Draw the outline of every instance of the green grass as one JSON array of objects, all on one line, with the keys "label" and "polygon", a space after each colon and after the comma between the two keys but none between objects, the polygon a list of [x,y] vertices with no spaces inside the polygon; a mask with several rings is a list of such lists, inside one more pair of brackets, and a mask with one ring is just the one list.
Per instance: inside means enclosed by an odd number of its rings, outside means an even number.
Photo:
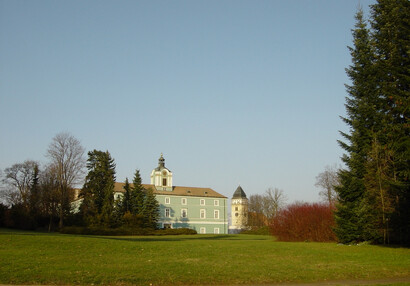
[{"label": "green grass", "polygon": [[115,237],[68,235],[13,231],[0,229],[0,284],[116,284],[120,285],[143,284],[245,284],[291,282],[314,282],[336,280],[368,279],[410,277],[410,249],[366,245],[352,246],[339,245],[332,243],[291,243],[275,242],[270,236],[250,235],[207,235],[152,237]]}]

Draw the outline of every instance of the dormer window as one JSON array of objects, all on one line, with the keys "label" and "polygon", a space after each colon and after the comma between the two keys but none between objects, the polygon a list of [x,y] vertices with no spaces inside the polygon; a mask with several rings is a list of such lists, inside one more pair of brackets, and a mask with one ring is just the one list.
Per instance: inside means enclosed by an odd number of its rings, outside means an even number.
[{"label": "dormer window", "polygon": [[163,186],[167,186],[167,179],[165,178],[162,179],[162,184]]}]

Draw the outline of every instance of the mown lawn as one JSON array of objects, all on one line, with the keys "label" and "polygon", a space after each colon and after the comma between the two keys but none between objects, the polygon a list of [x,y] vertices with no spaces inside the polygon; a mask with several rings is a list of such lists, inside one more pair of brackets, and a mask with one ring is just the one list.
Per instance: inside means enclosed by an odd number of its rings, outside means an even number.
[{"label": "mown lawn", "polygon": [[165,284],[244,284],[294,282],[314,282],[334,280],[368,279],[410,277],[410,249],[366,245],[348,246],[331,243],[291,243],[275,242],[270,236],[236,235],[210,235],[147,237],[104,237],[54,234],[14,231],[0,229],[0,284],[115,284],[126,285],[135,284],[152,285]]}]

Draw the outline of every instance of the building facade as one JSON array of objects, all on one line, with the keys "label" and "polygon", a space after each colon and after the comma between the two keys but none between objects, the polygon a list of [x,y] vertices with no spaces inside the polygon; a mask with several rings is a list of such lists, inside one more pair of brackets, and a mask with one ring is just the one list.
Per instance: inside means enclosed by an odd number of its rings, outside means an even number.
[{"label": "building facade", "polygon": [[[142,184],[145,189],[151,188],[160,206],[160,216],[158,228],[187,228],[194,229],[201,234],[228,234],[227,198],[210,188],[189,187],[173,186],[173,174],[169,169],[165,167],[165,159],[161,153],[158,163],[158,167],[151,172],[151,184]],[[114,195],[117,200],[124,194],[124,183],[115,183]]]}]

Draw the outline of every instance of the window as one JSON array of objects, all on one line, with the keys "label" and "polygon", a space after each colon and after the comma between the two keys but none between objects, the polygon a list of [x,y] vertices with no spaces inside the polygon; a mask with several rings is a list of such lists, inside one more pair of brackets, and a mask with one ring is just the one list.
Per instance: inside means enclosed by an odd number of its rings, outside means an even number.
[{"label": "window", "polygon": [[214,210],[214,217],[215,219],[219,219],[219,210]]},{"label": "window", "polygon": [[219,233],[219,228],[214,228],[214,234],[219,234],[220,232]]},{"label": "window", "polygon": [[219,206],[219,200],[214,200],[214,206]]},{"label": "window", "polygon": [[170,197],[165,197],[165,204],[170,204]]},{"label": "window", "polygon": [[164,223],[163,226],[164,229],[171,229],[172,228],[172,224],[168,223]]},{"label": "window", "polygon": [[206,217],[206,210],[205,209],[201,209],[200,212],[200,217],[201,219],[205,219]]},{"label": "window", "polygon": [[200,230],[200,234],[206,234],[206,228],[205,227],[201,227]]},{"label": "window", "polygon": [[187,203],[187,199],[185,198],[181,198],[181,203],[182,205],[186,205]]},{"label": "window", "polygon": [[163,178],[162,183],[163,186],[167,186],[167,179],[165,178]]},{"label": "window", "polygon": [[181,209],[181,218],[187,218],[187,209]]},{"label": "window", "polygon": [[170,217],[170,209],[169,208],[165,208],[165,217]]},{"label": "window", "polygon": [[201,199],[200,201],[200,205],[205,205],[205,199]]},{"label": "window", "polygon": [[237,213],[235,213],[235,217],[238,217],[239,214]]},{"label": "window", "polygon": [[238,211],[238,207],[235,207],[235,211]]}]

